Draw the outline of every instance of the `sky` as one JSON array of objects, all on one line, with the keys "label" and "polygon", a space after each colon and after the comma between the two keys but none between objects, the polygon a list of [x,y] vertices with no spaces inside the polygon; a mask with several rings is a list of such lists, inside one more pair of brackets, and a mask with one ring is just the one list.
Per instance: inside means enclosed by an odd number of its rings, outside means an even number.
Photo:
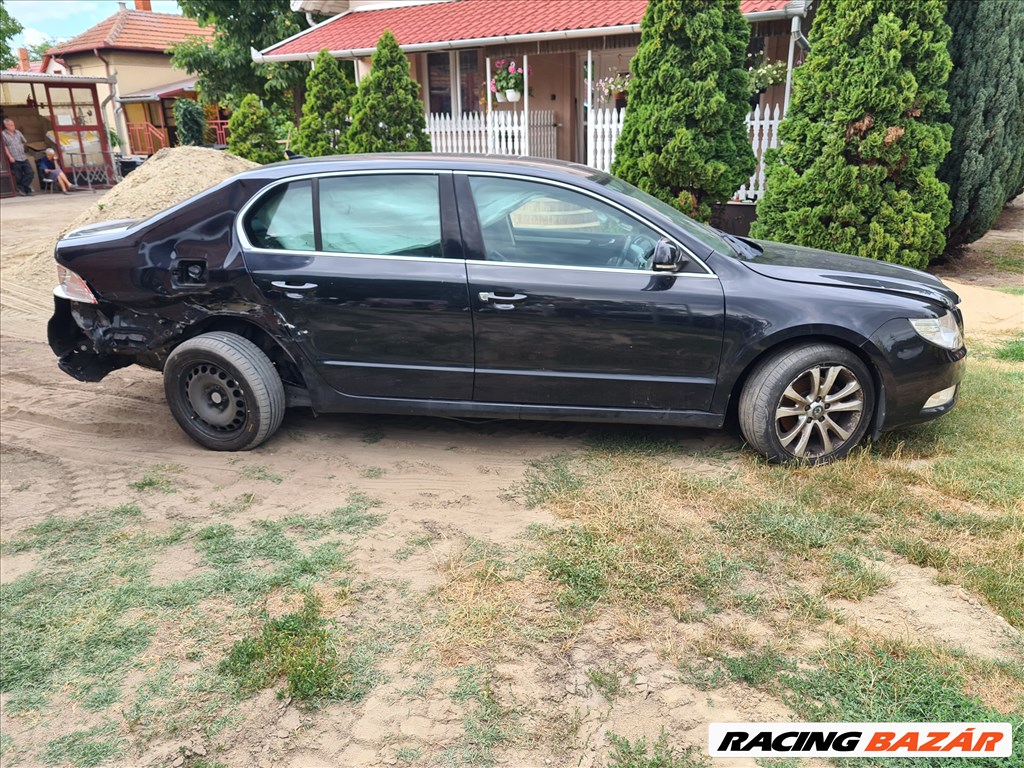
[{"label": "sky", "polygon": [[[75,36],[120,10],[117,0],[2,0],[6,9],[25,29],[11,40],[12,49],[39,43],[49,38],[65,40]],[[175,0],[152,0],[152,9],[156,12],[180,14],[180,9]],[[125,0],[129,10],[134,8],[134,0]]]}]

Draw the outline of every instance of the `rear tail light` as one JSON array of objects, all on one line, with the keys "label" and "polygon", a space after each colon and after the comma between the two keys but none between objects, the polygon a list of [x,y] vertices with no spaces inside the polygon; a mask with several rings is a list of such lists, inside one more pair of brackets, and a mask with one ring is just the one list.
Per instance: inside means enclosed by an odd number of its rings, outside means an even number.
[{"label": "rear tail light", "polygon": [[97,304],[97,300],[85,282],[79,275],[63,266],[58,264],[57,268],[58,276],[58,284],[53,293],[59,297],[67,300],[84,303]]}]

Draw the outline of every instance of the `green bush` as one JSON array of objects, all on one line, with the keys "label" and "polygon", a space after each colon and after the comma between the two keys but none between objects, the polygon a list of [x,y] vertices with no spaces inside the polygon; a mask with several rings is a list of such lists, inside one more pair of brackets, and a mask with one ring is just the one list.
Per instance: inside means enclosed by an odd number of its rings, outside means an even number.
[{"label": "green bush", "polygon": [[173,107],[179,145],[188,146],[201,146],[204,142],[204,136],[206,124],[203,108],[196,101],[189,99],[176,99]]},{"label": "green bush", "polygon": [[952,66],[947,46],[951,33],[943,18],[946,0],[822,0],[810,33],[811,50],[804,65],[795,70],[792,102],[779,132],[782,148],[769,154],[765,195],[759,203],[751,235],[878,259],[920,268],[943,252],[950,209],[947,186],[936,178],[937,167],[949,151],[951,127],[940,119],[947,111],[945,84]]},{"label": "green bush", "polygon": [[954,67],[948,83],[951,122],[953,126],[952,149],[939,170],[939,178],[949,184],[952,210],[948,231],[949,245],[956,245],[975,241],[989,229],[1007,201],[1024,190],[1024,4],[1017,2],[978,2],[974,0],[951,0],[945,17],[953,33],[949,46]]},{"label": "green bush", "polygon": [[650,0],[643,20],[640,46],[631,64],[632,80],[623,130],[617,144],[613,173],[692,216],[705,220],[710,218],[710,203],[727,201],[750,176],[756,165],[744,119],[749,109],[749,76],[744,66],[750,28],[740,12],[739,0]]},{"label": "green bush", "polygon": [[410,77],[408,60],[402,52],[394,35],[386,30],[380,38],[371,61],[371,71],[361,82],[351,105],[352,120],[347,139],[347,151],[355,153],[430,151],[431,141],[426,129],[423,105],[419,98],[419,85]]},{"label": "green bush", "polygon": [[344,153],[349,123],[350,103],[356,89],[338,61],[324,49],[319,52],[312,70],[306,80],[306,96],[302,111],[302,115],[294,143],[295,151],[310,157]]},{"label": "green bush", "polygon": [[276,141],[274,125],[269,111],[263,108],[255,94],[250,94],[243,99],[238,109],[233,112],[228,124],[229,129],[228,148],[231,153],[252,161],[263,164],[276,162],[284,159],[283,154]]}]

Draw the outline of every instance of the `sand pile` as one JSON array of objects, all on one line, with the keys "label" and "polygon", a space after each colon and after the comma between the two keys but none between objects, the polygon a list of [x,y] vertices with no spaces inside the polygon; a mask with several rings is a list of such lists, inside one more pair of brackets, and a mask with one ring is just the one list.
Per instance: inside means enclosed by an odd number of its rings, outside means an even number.
[{"label": "sand pile", "polygon": [[196,147],[179,147],[160,150],[84,211],[69,225],[61,229],[57,237],[40,239],[37,249],[5,264],[4,278],[14,277],[24,284],[49,293],[55,277],[53,254],[55,240],[73,228],[108,220],[147,217],[176,204],[238,173],[259,166],[252,162],[221,151]]},{"label": "sand pile", "polygon": [[81,215],[66,230],[89,224],[116,219],[147,217],[176,204],[240,172],[256,167],[256,163],[220,151],[197,147],[177,147],[160,150],[127,176]]}]

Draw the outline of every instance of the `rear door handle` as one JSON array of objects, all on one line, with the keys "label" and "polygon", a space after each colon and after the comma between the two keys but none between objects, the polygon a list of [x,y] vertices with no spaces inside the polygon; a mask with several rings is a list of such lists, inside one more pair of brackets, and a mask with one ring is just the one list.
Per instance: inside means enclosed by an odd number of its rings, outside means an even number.
[{"label": "rear door handle", "polygon": [[481,302],[485,304],[491,303],[494,308],[498,310],[511,310],[515,308],[516,303],[524,301],[527,297],[525,294],[509,293],[479,292],[478,296]]},{"label": "rear door handle", "polygon": [[274,281],[270,284],[277,288],[288,291],[309,291],[316,288],[318,284],[312,283],[303,283],[284,281]]}]

